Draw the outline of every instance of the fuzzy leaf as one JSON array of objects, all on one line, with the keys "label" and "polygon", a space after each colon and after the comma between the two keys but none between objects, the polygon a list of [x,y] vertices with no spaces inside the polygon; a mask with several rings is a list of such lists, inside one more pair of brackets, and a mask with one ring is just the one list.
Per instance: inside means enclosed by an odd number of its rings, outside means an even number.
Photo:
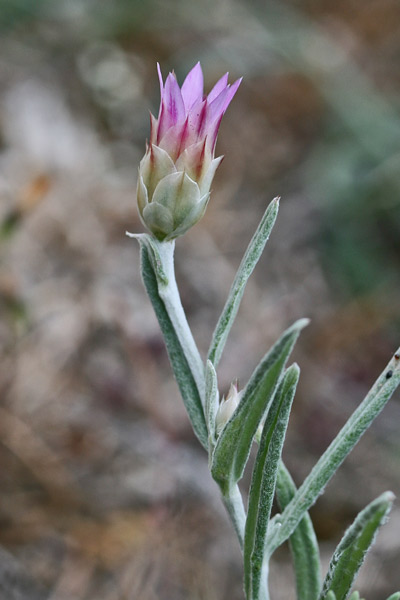
[{"label": "fuzzy leaf", "polygon": [[212,449],[215,443],[215,420],[219,404],[219,398],[217,378],[216,372],[211,362],[207,360],[205,375],[205,410],[209,441],[209,445]]},{"label": "fuzzy leaf", "polygon": [[323,491],[326,485],[346,457],[354,447],[361,437],[385,406],[400,383],[400,348],[394,355],[363,401],[350,417],[339,433],[318,461],[280,517],[281,526],[268,542],[271,554],[279,546],[291,536],[299,522]]},{"label": "fuzzy leaf", "polygon": [[329,565],[328,572],[323,584],[320,600],[325,600],[328,591],[334,591],[337,600],[346,600],[354,580],[364,560],[367,553],[374,541],[378,529],[385,521],[394,501],[394,493],[386,492],[372,502],[358,514],[352,525],[348,528],[333,555]]},{"label": "fuzzy leaf", "polygon": [[244,291],[247,281],[252,273],[262,253],[268,239],[277,217],[279,206],[279,198],[274,198],[267,208],[261,221],[244,255],[232,285],[226,303],[216,326],[213,336],[208,355],[209,360],[216,366],[217,366],[224,348],[228,335],[237,313]]},{"label": "fuzzy leaf", "polygon": [[208,446],[208,434],[199,391],[190,369],[183,350],[166,309],[164,303],[159,294],[158,289],[157,277],[149,256],[150,249],[145,243],[141,243],[141,262],[142,276],[145,287],[151,301],[162,331],[170,360],[185,406],[195,433],[202,444],[207,450]]},{"label": "fuzzy leaf", "polygon": [[244,556],[245,588],[247,599],[258,600],[263,578],[263,567],[265,563],[265,542],[275,489],[277,474],[291,408],[300,372],[299,368],[295,363],[285,373],[274,397],[264,425],[260,443],[253,472],[249,497],[248,512],[245,531]]},{"label": "fuzzy leaf", "polygon": [[[321,584],[319,548],[311,519],[307,512],[289,539],[289,544],[292,557],[296,580],[297,600],[317,600],[320,594]],[[276,485],[276,492],[277,502],[282,512],[296,493],[296,488],[288,470],[281,460],[279,467]]]},{"label": "fuzzy leaf", "polygon": [[308,319],[301,319],[287,330],[264,357],[253,373],[243,392],[241,400],[233,415],[220,434],[214,452],[212,463],[212,476],[219,484],[224,493],[232,487],[241,479],[250,451],[252,443],[258,427],[267,413],[285,366],[288,357],[297,339],[300,332],[308,323]]}]

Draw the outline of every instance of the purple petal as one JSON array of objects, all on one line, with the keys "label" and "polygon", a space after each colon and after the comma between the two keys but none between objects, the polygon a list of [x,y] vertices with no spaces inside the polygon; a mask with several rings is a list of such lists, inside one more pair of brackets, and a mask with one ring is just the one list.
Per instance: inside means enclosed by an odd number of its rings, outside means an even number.
[{"label": "purple petal", "polygon": [[188,111],[197,101],[202,100],[203,96],[203,89],[204,83],[203,78],[203,74],[200,63],[199,61],[191,70],[186,77],[182,86],[181,91],[186,111]]},{"label": "purple petal", "polygon": [[242,77],[237,80],[229,87],[227,96],[225,100],[223,111],[224,114],[228,107],[236,92],[240,85],[243,78]]},{"label": "purple petal", "polygon": [[208,130],[208,139],[209,141],[212,154],[214,154],[215,147],[217,139],[219,128],[221,124],[222,118],[223,115],[219,115],[221,116],[213,122],[211,125]]},{"label": "purple petal", "polygon": [[220,79],[214,86],[208,95],[207,99],[210,104],[227,86],[228,82],[228,73],[224,74]]},{"label": "purple petal", "polygon": [[217,118],[224,114],[235,94],[243,78],[240,78],[231,86],[226,87],[209,105],[209,121],[212,122]]},{"label": "purple petal", "polygon": [[225,88],[209,105],[209,123],[212,123],[216,119],[220,118],[224,112],[224,108],[229,90],[229,88]]},{"label": "purple petal", "polygon": [[194,134],[196,141],[198,136],[206,117],[207,108],[207,104],[206,100],[200,100],[192,107],[188,114],[189,120],[189,128],[190,132]]},{"label": "purple petal", "polygon": [[169,118],[173,124],[185,119],[185,110],[180,88],[174,75],[171,72],[166,79],[163,97],[163,101],[168,112]]},{"label": "purple petal", "polygon": [[172,160],[175,162],[185,147],[189,132],[188,131],[188,121],[187,119],[182,123],[178,123],[167,130],[159,142],[159,146],[168,153]]},{"label": "purple petal", "polygon": [[185,118],[185,109],[179,86],[174,75],[170,73],[166,80],[162,98],[159,120],[158,131],[158,142],[167,130],[175,124],[184,120]]}]

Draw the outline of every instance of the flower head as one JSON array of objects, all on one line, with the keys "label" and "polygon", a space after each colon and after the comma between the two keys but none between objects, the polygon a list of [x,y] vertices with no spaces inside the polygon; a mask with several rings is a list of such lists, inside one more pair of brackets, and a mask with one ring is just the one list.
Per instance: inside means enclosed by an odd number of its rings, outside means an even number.
[{"label": "flower head", "polygon": [[218,131],[223,115],[240,85],[241,79],[229,86],[227,73],[218,81],[206,97],[203,93],[203,75],[200,63],[197,63],[188,74],[180,89],[174,73],[169,73],[164,84],[159,64],[158,69],[161,97],[159,113],[157,120],[151,113],[151,133],[145,156],[140,163],[137,193],[139,212],[144,225],[160,240],[170,240],[182,235],[202,217],[208,202],[211,183],[222,157],[214,158],[214,154]]}]

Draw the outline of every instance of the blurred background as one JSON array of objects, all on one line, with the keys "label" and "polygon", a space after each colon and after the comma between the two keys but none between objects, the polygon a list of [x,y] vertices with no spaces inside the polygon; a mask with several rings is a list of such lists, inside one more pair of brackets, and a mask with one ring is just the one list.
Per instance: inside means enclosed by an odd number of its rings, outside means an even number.
[{"label": "blurred background", "polygon": [[[400,341],[399,278],[400,254],[400,6],[397,0],[285,0],[264,2],[168,0],[0,0],[0,10],[0,597],[9,600],[242,600],[241,561],[237,544],[208,473],[206,456],[192,434],[167,359],[159,329],[140,280],[138,247],[124,231],[142,231],[135,204],[136,169],[149,135],[148,109],[158,112],[157,60],[165,75],[174,68],[179,80],[200,59],[208,90],[225,71],[244,80],[223,121],[216,151],[226,157],[214,181],[212,199],[204,219],[176,244],[177,275],[189,320],[204,355],[240,258],[269,200],[282,196],[281,211],[267,248],[250,282],[219,369],[222,394],[234,378],[244,385],[259,359],[287,325],[303,315],[312,319],[294,354],[303,371],[283,456],[299,484],[391,357]],[[398,392],[328,487],[312,511],[325,565],[343,532],[360,508],[387,488],[400,495],[400,397]],[[357,586],[369,600],[381,600],[400,587],[400,503],[382,531]],[[276,554],[272,576],[273,600],[295,598],[286,548]]]}]

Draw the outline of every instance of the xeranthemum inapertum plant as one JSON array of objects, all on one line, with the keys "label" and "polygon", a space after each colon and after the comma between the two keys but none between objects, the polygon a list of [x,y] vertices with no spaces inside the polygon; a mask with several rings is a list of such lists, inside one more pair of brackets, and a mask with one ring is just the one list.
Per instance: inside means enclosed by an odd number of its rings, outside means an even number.
[{"label": "xeranthemum inapertum plant", "polygon": [[[323,582],[318,544],[308,510],[315,503],[338,468],[369,426],[382,410],[400,383],[400,349],[396,352],[363,401],[349,418],[298,489],[282,460],[282,450],[300,371],[297,364],[288,365],[289,357],[301,331],[309,321],[301,318],[285,331],[261,360],[242,391],[233,385],[226,399],[220,399],[217,369],[231,328],[237,314],[246,284],[260,257],[277,218],[279,202],[276,198],[268,206],[238,268],[226,302],[213,333],[206,361],[201,357],[184,312],[175,278],[174,265],[175,238],[183,234],[202,217],[207,204],[212,180],[221,158],[214,157],[218,129],[223,115],[237,90],[240,80],[229,86],[227,73],[220,79],[207,96],[203,96],[203,74],[199,63],[190,71],[180,89],[173,72],[169,74],[164,84],[159,68],[161,100],[158,118],[152,116],[150,141],[139,168],[137,199],[141,219],[151,234],[129,234],[140,242],[142,279],[158,319],[178,386],[195,434],[208,454],[210,471],[219,488],[243,553],[244,593],[247,600],[269,600],[268,572],[270,557],[288,539],[292,555],[297,600],[359,600],[358,592],[352,592],[353,582],[380,527],[386,520],[394,501],[394,495],[387,491],[371,502],[358,514],[334,552]],[[242,479],[251,450],[254,445],[258,446],[249,488],[244,499],[239,483]],[[274,499],[281,512],[271,516]],[[400,600],[399,591],[386,600]]]},{"label": "xeranthemum inapertum plant", "polygon": [[209,199],[210,187],[216,170],[223,157],[214,158],[218,130],[223,116],[240,84],[240,79],[228,85],[228,72],[218,81],[208,95],[204,96],[203,72],[200,63],[197,63],[188,74],[180,89],[174,73],[169,73],[164,84],[159,64],[158,69],[161,98],[159,112],[157,120],[151,113],[151,133],[145,156],[140,163],[137,190],[137,198],[140,216],[144,224],[158,240],[171,240],[183,234],[203,216]]}]

